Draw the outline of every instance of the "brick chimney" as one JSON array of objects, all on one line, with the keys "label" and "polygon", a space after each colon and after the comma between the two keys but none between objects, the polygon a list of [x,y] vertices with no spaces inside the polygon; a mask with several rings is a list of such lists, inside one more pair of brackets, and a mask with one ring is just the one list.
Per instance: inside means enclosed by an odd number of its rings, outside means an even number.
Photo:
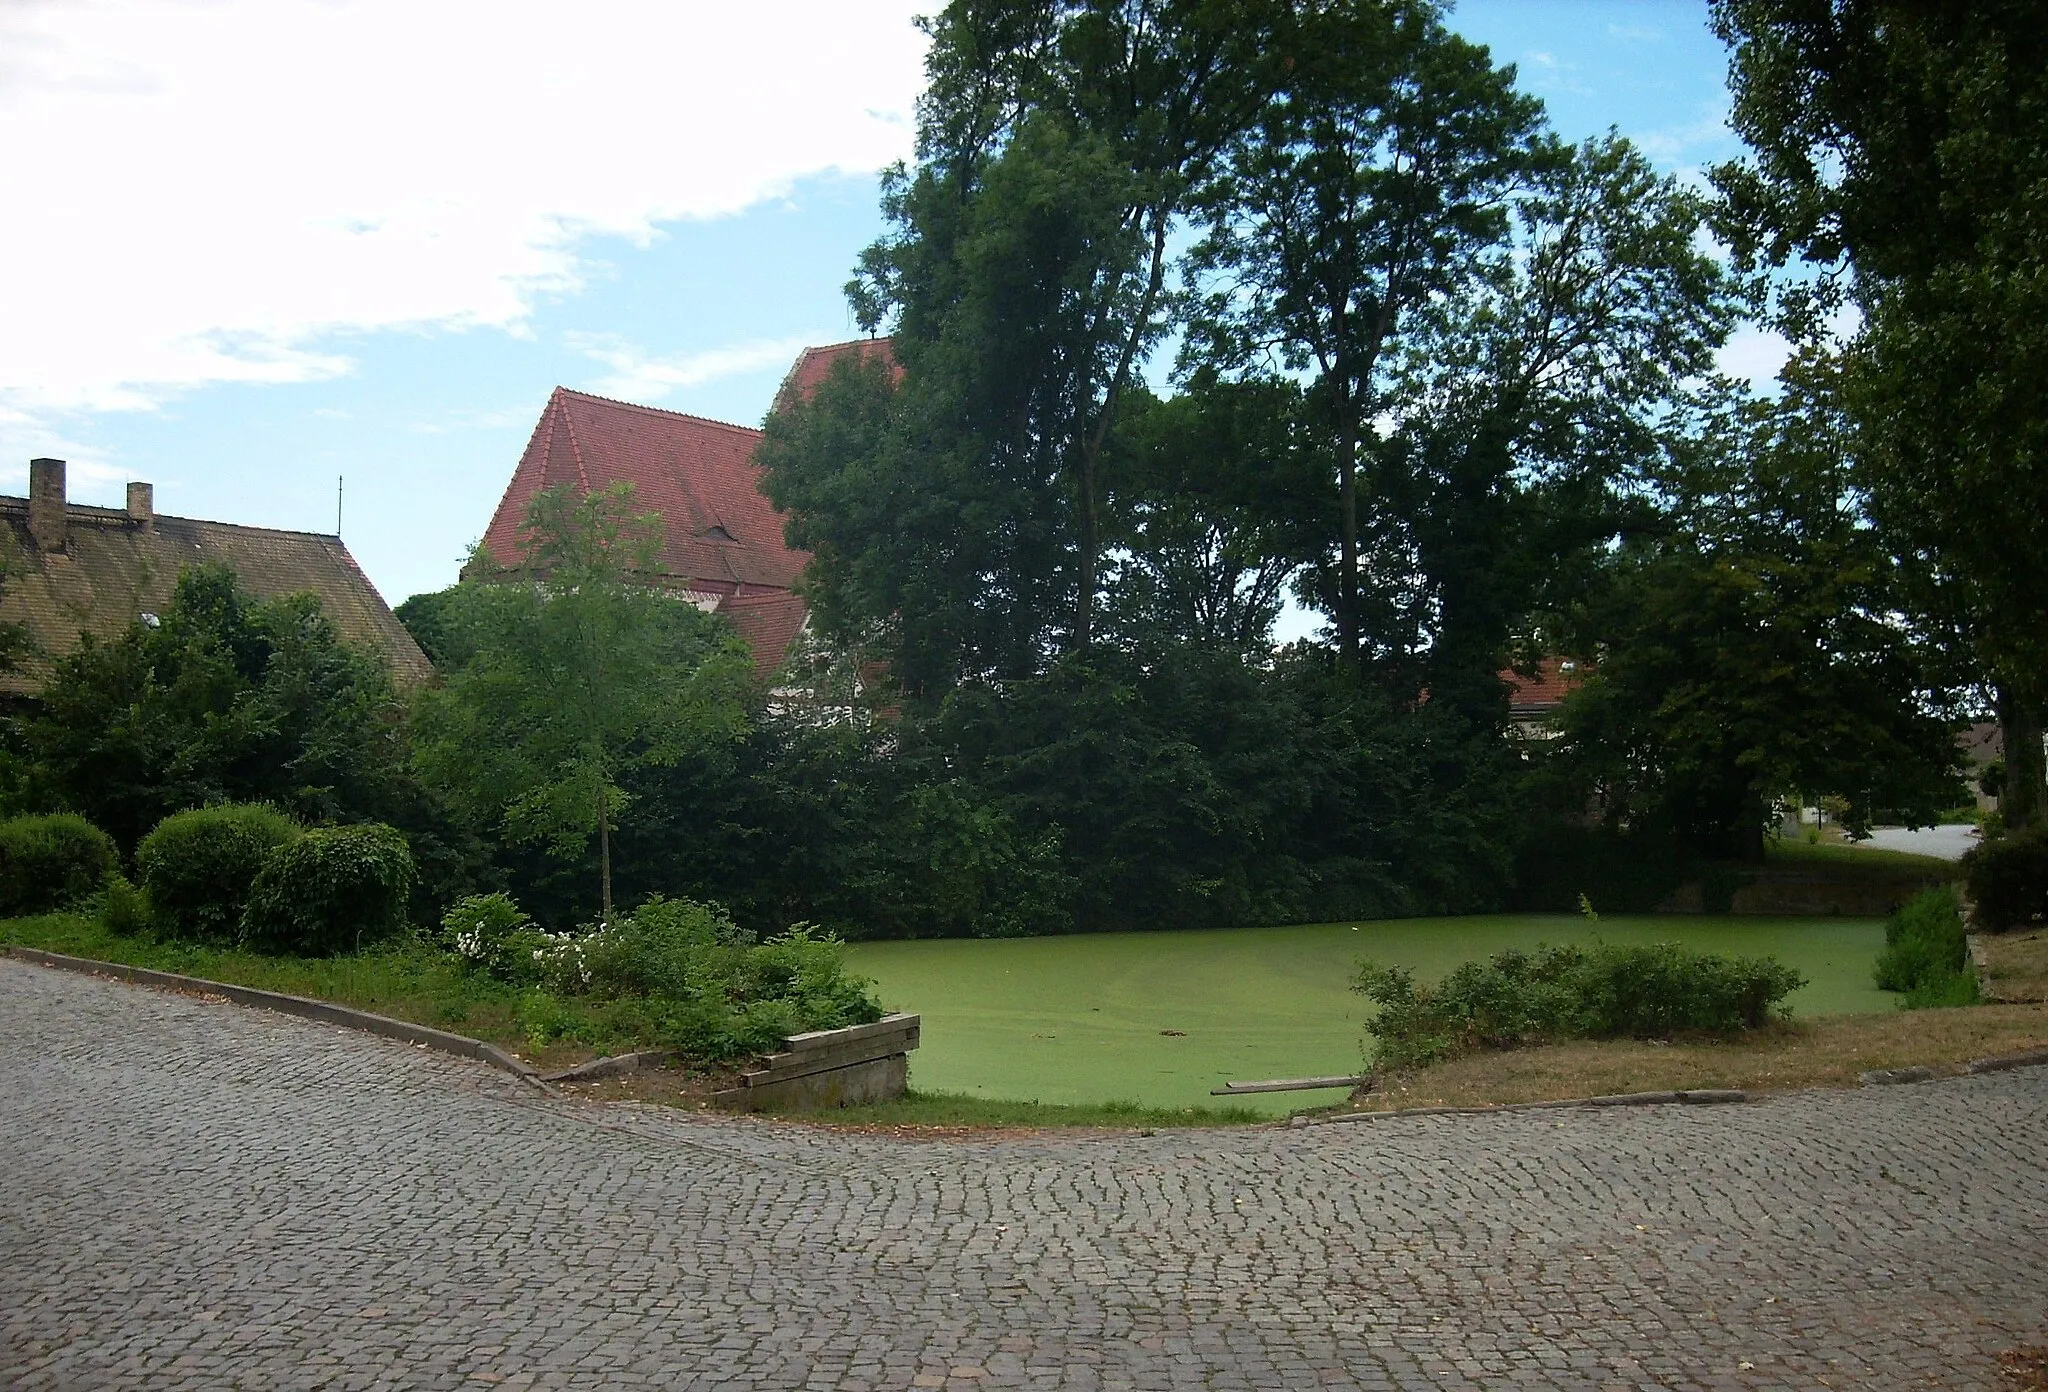
[{"label": "brick chimney", "polygon": [[129,518],[147,530],[153,528],[153,485],[147,482],[129,482],[126,487],[126,508]]},{"label": "brick chimney", "polygon": [[61,459],[37,458],[30,461],[29,519],[30,531],[38,549],[43,552],[63,552],[67,540],[66,495],[66,463]]}]

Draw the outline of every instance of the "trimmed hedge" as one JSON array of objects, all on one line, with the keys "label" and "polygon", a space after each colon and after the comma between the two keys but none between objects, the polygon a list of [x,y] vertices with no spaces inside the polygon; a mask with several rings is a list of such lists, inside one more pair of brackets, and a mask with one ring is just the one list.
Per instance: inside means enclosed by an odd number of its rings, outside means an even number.
[{"label": "trimmed hedge", "polygon": [[415,878],[414,862],[405,836],[382,823],[313,829],[273,849],[249,888],[242,923],[244,945],[265,953],[318,956],[354,951],[395,935],[405,928],[407,903]]},{"label": "trimmed hedge", "polygon": [[2048,917],[2048,827],[2030,828],[1985,842],[1964,856],[1967,886],[1973,902],[1976,926],[1987,931],[2002,931]]},{"label": "trimmed hedge", "polygon": [[1686,1034],[1732,1034],[1764,1024],[1786,996],[1807,983],[1799,973],[1772,958],[1726,958],[1670,943],[1643,946],[1539,947],[1532,952],[1504,951],[1483,962],[1464,962],[1436,985],[1419,985],[1409,969],[1361,962],[1353,987],[1381,1007],[1367,1027],[1374,1067],[1417,1067],[1479,1049],[1509,1049],[1568,1039],[1661,1038]]},{"label": "trimmed hedge", "polygon": [[137,870],[157,927],[169,935],[225,943],[238,937],[251,886],[272,852],[305,834],[297,822],[268,804],[224,804],[172,814],[140,841],[136,853]]},{"label": "trimmed hedge", "polygon": [[116,870],[119,856],[111,838],[80,815],[64,814],[15,817],[0,823],[0,916],[18,916],[45,912],[78,902],[94,895]]}]

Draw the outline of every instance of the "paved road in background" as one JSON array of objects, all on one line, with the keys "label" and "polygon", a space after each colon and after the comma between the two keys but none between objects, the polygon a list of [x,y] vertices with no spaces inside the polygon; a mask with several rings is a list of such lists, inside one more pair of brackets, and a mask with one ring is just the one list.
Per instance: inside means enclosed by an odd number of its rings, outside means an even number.
[{"label": "paved road in background", "polygon": [[1996,1350],[2048,1336],[2048,1069],[1725,1107],[1609,1109],[1228,1132],[912,1142],[538,1097],[486,1067],[284,1017],[0,960],[0,1385],[10,1389],[584,1388],[1986,1388]]},{"label": "paved road in background", "polygon": [[1854,844],[1872,848],[1904,851],[1956,861],[1978,844],[1977,830],[1974,825],[1954,824],[1925,828],[1875,827],[1866,840]]}]

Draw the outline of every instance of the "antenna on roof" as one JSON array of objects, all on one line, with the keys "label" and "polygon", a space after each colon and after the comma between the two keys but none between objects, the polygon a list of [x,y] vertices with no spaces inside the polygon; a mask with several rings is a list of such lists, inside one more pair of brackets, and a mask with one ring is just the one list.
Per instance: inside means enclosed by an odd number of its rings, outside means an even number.
[{"label": "antenna on roof", "polygon": [[340,537],[342,526],[343,476],[337,475],[337,492],[335,536]]}]

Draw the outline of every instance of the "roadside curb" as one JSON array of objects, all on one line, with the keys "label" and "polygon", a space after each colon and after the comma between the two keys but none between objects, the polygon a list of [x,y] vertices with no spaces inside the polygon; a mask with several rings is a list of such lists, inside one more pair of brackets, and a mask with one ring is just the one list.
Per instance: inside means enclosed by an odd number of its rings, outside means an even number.
[{"label": "roadside curb", "polygon": [[[1295,1116],[1286,1123],[1290,1128],[1432,1116],[1477,1115],[1598,1107],[1668,1105],[1705,1105],[1753,1102],[1785,1094],[1748,1092],[1735,1089],[1694,1089],[1688,1090],[1642,1092],[1591,1097],[1505,1104],[1452,1107],[1424,1107],[1372,1112],[1355,1112],[1317,1117]],[[1857,1076],[1860,1086],[1902,1085],[1984,1074],[2028,1067],[2048,1066],[2048,1047],[1977,1059],[1945,1066],[1918,1066],[1866,1071]]]},{"label": "roadside curb", "polygon": [[34,964],[133,983],[214,995],[241,1004],[366,1032],[397,1041],[487,1063],[547,1095],[554,1092],[535,1070],[492,1043],[324,1001],[93,959],[79,958],[21,946],[8,946],[5,953],[12,958]]},{"label": "roadside curb", "polygon": [[1421,1117],[1459,1115],[1480,1115],[1580,1108],[1664,1105],[1709,1105],[1739,1103],[1755,1100],[1745,1091],[1729,1089],[1692,1089],[1687,1090],[1643,1092],[1517,1103],[1455,1107],[1422,1107],[1373,1112],[1356,1112],[1317,1117],[1295,1117],[1288,1125],[1323,1125]]}]

